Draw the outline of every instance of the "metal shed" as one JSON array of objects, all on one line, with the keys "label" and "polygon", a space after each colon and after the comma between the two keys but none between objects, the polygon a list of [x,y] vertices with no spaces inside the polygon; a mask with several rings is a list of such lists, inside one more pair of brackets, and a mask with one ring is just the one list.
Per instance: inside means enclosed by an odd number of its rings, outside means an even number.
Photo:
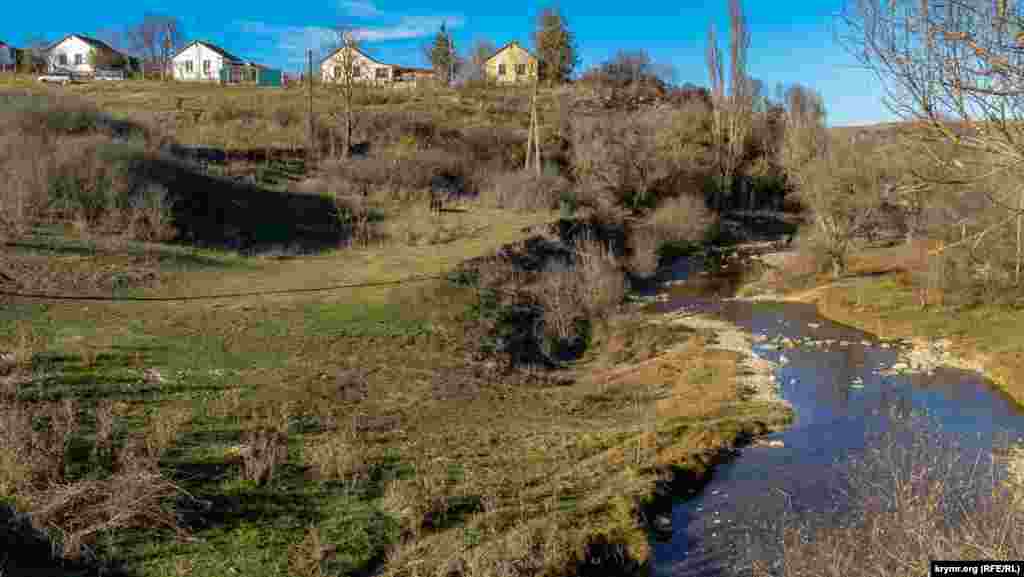
[{"label": "metal shed", "polygon": [[264,68],[260,68],[257,75],[257,85],[262,86],[278,87],[282,86],[282,71],[278,69]]}]

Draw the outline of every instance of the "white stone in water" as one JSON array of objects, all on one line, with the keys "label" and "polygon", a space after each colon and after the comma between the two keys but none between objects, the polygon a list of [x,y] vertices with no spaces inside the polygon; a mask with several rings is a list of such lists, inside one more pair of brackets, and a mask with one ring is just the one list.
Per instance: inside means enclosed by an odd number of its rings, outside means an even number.
[{"label": "white stone in water", "polygon": [[870,341],[866,340],[862,340],[861,342],[862,346],[867,347],[873,346],[872,345],[872,343]]},{"label": "white stone in water", "polygon": [[812,329],[816,329],[820,327],[821,325],[818,323],[808,323],[807,326]]},{"label": "white stone in water", "polygon": [[779,361],[780,364],[787,364],[790,359],[784,354],[780,356]]}]

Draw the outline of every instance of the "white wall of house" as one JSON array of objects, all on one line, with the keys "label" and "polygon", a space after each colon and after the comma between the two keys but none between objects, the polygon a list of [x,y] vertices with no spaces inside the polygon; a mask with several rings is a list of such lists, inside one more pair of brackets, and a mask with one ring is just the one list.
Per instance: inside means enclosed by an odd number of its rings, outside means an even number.
[{"label": "white wall of house", "polygon": [[95,47],[76,36],[72,35],[50,49],[47,53],[47,59],[50,70],[68,70],[79,73],[93,73],[94,69],[90,61],[90,55]]},{"label": "white wall of house", "polygon": [[201,43],[194,43],[173,58],[172,62],[173,76],[175,80],[186,81],[219,82],[221,69],[225,66],[225,60],[223,56]]},{"label": "white wall of house", "polygon": [[[394,66],[377,62],[357,51],[354,56],[353,64],[358,69],[354,79],[358,82],[376,84],[383,84],[392,83],[394,76]],[[341,81],[343,72],[346,53],[342,49],[321,63],[321,78],[324,83],[332,83]]]}]

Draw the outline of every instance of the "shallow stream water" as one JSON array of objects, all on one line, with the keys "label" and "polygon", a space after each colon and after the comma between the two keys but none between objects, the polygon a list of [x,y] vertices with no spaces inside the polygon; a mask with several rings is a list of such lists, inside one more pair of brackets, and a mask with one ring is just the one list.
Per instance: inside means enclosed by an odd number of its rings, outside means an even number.
[{"label": "shallow stream water", "polygon": [[[753,446],[741,450],[736,458],[717,468],[710,483],[697,495],[673,506],[671,540],[654,544],[653,576],[724,576],[767,535],[785,514],[801,512],[823,515],[841,513],[846,504],[836,499],[836,481],[848,459],[858,456],[876,434],[894,429],[894,419],[904,420],[907,415],[925,414],[946,433],[956,435],[962,451],[989,451],[997,442],[1024,437],[1024,410],[977,373],[941,368],[930,374],[882,374],[897,362],[897,351],[904,343],[882,342],[867,333],[821,318],[813,305],[745,302],[678,295],[656,306],[663,312],[684,310],[712,314],[734,323],[755,335],[754,354],[781,364],[775,373],[782,397],[792,404],[796,417],[790,427],[765,439],[782,442],[782,447]],[[783,337],[795,344],[791,349],[778,344]]]}]

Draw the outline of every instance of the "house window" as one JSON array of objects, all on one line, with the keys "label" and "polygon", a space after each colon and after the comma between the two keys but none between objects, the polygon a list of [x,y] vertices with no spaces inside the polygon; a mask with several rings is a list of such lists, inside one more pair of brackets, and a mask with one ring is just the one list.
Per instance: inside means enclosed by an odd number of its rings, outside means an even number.
[{"label": "house window", "polygon": [[58,55],[58,61],[59,65],[64,66],[68,65],[68,60],[67,55],[62,53]]},{"label": "house window", "polygon": [[378,79],[388,79],[388,69],[383,67],[375,69],[375,77]]},{"label": "house window", "polygon": [[203,73],[208,76],[210,73],[210,60],[204,60],[203,63]]},{"label": "house window", "polygon": [[342,67],[340,66],[335,66],[334,69],[334,73],[333,75],[336,80],[341,79],[343,75],[342,72]]},{"label": "house window", "polygon": [[193,62],[191,61],[186,61],[184,64],[184,68],[186,73],[192,73],[193,71]]},{"label": "house window", "polygon": [[362,73],[362,70],[360,66],[357,65],[352,67],[352,76],[355,77],[360,77]]},{"label": "house window", "polygon": [[76,66],[78,65],[82,65],[84,62],[84,55],[79,53],[80,54],[75,54],[75,58],[74,61]]},{"label": "house window", "polygon": [[526,73],[526,64],[517,64],[516,67],[516,74],[519,75],[525,75]]},{"label": "house window", "polygon": [[506,74],[506,65],[504,64],[499,64],[498,67],[498,75],[501,76],[505,76]]}]

